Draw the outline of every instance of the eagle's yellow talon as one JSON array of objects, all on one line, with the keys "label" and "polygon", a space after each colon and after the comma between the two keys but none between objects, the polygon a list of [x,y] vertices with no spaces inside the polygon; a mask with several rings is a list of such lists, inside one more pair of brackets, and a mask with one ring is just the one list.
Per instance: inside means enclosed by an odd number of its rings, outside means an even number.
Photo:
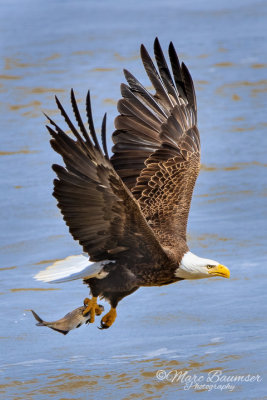
[{"label": "eagle's yellow talon", "polygon": [[90,317],[89,322],[92,323],[95,321],[95,315],[101,315],[102,311],[104,310],[103,306],[97,304],[97,297],[92,297],[92,299],[86,298],[84,300],[84,306],[86,307],[83,311],[83,315],[85,316],[89,314],[90,312]]},{"label": "eagle's yellow talon", "polygon": [[116,312],[116,308],[111,307],[110,311],[102,318],[101,323],[101,328],[99,329],[106,329],[110,327],[114,322],[116,318],[117,314]]}]

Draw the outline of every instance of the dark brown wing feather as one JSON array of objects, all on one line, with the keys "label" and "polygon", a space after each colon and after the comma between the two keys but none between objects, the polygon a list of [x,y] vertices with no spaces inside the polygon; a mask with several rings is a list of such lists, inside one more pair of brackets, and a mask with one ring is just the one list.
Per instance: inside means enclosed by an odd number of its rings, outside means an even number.
[{"label": "dark brown wing feather", "polygon": [[121,88],[123,98],[118,103],[118,110],[120,114],[115,121],[116,130],[113,134],[113,150],[114,154],[111,159],[112,164],[124,182],[132,192],[140,204],[142,212],[163,245],[174,247],[178,245],[177,241],[182,238],[186,241],[186,228],[192,193],[199,170],[200,164],[200,142],[198,130],[196,126],[197,118],[197,110],[195,93],[192,79],[185,64],[180,65],[179,60],[172,43],[169,47],[169,54],[173,75],[172,77],[157,38],[154,44],[155,57],[158,68],[157,70],[144,46],[141,46],[141,56],[146,71],[155,91],[154,95],[150,94],[133,75],[125,70],[125,76],[129,86],[123,84]]},{"label": "dark brown wing feather", "polygon": [[88,133],[81,119],[73,91],[71,91],[71,100],[74,113],[80,129],[81,135],[72,123],[58,99],[56,99],[59,109],[76,140],[71,139],[54,121],[47,117],[54,128],[47,127],[52,137],[51,142],[52,147],[63,157],[65,168],[58,165],[52,165],[58,177],[54,182],[54,195],[58,201],[58,205],[73,237],[83,246],[84,251],[88,252],[91,260],[96,261],[108,259],[112,260],[135,261],[145,261],[152,264],[166,259],[166,255],[159,244],[153,232],[142,215],[139,205],[115,171],[108,158],[106,147],[105,116],[102,126],[102,138],[105,154],[103,154],[97,139],[93,122],[89,93],[87,97],[87,111],[90,133]]}]

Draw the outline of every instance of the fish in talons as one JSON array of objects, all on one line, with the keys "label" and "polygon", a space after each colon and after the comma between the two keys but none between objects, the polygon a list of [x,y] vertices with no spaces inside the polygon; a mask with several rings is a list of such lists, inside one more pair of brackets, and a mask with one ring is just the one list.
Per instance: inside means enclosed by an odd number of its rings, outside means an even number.
[{"label": "fish in talons", "polygon": [[[45,326],[50,328],[65,335],[69,333],[72,329],[78,328],[84,324],[90,323],[90,319],[91,317],[90,313],[84,315],[83,313],[86,307],[87,306],[81,306],[68,313],[62,318],[55,321],[50,322],[44,321],[34,310],[30,310],[35,318],[38,322],[35,326]],[[101,305],[97,306],[104,312],[104,307]]]}]

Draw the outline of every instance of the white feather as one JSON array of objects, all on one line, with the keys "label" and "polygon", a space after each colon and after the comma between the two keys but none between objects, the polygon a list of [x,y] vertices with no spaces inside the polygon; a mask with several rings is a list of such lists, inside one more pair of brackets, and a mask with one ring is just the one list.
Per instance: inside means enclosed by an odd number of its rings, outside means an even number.
[{"label": "white feather", "polygon": [[179,278],[188,279],[196,279],[207,278],[211,276],[208,272],[207,268],[205,267],[208,265],[213,265],[215,266],[219,264],[219,263],[213,260],[202,258],[188,251],[189,252],[185,253],[183,257],[179,266],[175,272],[175,276]]},{"label": "white feather", "polygon": [[45,282],[54,283],[60,283],[74,280],[79,279],[97,277],[98,279],[102,279],[108,275],[108,272],[103,271],[104,265],[110,262],[109,260],[98,262],[90,262],[86,256],[82,255],[77,255],[75,256],[70,256],[62,260],[57,261],[45,269],[41,271],[36,275],[34,277],[36,280]]}]

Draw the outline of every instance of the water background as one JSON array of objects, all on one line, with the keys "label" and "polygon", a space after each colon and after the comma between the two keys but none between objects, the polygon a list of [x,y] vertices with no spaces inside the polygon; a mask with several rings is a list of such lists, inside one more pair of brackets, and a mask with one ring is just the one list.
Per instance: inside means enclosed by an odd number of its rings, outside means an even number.
[{"label": "water background", "polygon": [[[4,399],[172,399],[263,399],[266,393],[266,260],[266,235],[267,53],[267,5],[265,1],[240,0],[228,1],[158,1],[65,1],[1,0],[0,35],[1,66],[0,77],[1,139],[0,157],[1,171],[0,230],[1,262],[0,268],[1,320],[0,395]],[[46,320],[56,319],[80,305],[88,290],[78,281],[53,286],[34,281],[33,276],[52,261],[82,252],[79,245],[72,240],[51,195],[54,175],[49,166],[60,159],[50,147],[42,110],[61,123],[54,100],[55,93],[70,112],[69,92],[73,86],[83,114],[86,91],[91,90],[95,123],[99,129],[104,112],[108,112],[108,133],[112,134],[120,83],[124,81],[122,69],[127,68],[148,86],[150,85],[139,59],[139,45],[143,42],[151,53],[154,37],[158,36],[165,51],[170,40],[174,42],[181,59],[188,65],[196,86],[199,126],[202,143],[202,168],[195,190],[190,214],[188,238],[191,250],[200,256],[216,259],[231,269],[231,280],[215,279],[179,283],[159,288],[142,288],[119,304],[117,321],[109,330],[99,331],[96,324],[75,330],[65,337],[51,330],[37,327],[28,309],[33,308]],[[185,388],[185,383],[156,379],[157,370],[185,372],[203,378],[206,384],[209,371],[218,370],[225,375],[260,375],[262,381],[237,383],[233,390]]]}]

